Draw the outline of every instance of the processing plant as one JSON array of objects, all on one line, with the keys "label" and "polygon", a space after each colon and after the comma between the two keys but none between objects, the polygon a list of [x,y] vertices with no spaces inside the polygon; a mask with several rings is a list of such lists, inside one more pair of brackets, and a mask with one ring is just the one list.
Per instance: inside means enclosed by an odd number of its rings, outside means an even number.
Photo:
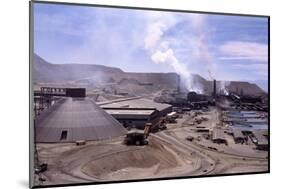
[{"label": "processing plant", "polygon": [[34,111],[35,155],[34,180],[39,185],[43,185],[89,181],[94,182],[113,180],[120,180],[169,177],[174,176],[190,176],[220,174],[253,172],[266,172],[268,168],[269,135],[268,130],[268,102],[267,95],[263,94],[255,96],[245,89],[241,90],[237,82],[224,89],[220,89],[221,81],[208,81],[203,93],[183,90],[179,74],[169,74],[169,79],[173,78],[173,82],[156,84],[158,75],[151,74],[147,78],[144,73],[125,76],[118,81],[110,83],[93,88],[72,83],[68,85],[41,83],[37,83],[34,92]]}]

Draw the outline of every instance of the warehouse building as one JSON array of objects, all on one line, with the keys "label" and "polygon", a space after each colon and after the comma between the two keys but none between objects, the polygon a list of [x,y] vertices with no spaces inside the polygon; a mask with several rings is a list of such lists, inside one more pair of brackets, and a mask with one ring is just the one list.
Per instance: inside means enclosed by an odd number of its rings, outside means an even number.
[{"label": "warehouse building", "polygon": [[257,141],[256,144],[256,148],[259,150],[268,150],[269,147],[268,140],[265,135],[263,131],[259,131],[257,130],[253,132],[253,134],[255,137]]},{"label": "warehouse building", "polygon": [[110,109],[105,108],[104,109],[107,113],[111,115],[116,119],[126,128],[136,128],[143,129],[145,124],[148,123],[152,123],[152,125],[156,125],[157,124],[159,120],[158,115],[158,111],[155,109],[138,109],[118,108],[108,108]]},{"label": "warehouse building", "polygon": [[240,129],[233,129],[233,136],[235,143],[239,143],[243,144],[246,140],[246,138],[243,134]]},{"label": "warehouse building", "polygon": [[218,128],[214,128],[212,132],[212,141],[215,143],[220,144],[224,143],[222,144],[227,144],[227,140],[225,139],[223,130]]},{"label": "warehouse building", "polygon": [[152,100],[147,99],[139,97],[135,97],[131,98],[124,98],[116,100],[101,102],[98,103],[105,111],[111,115],[121,123],[122,123],[124,127],[135,128],[143,129],[146,122],[147,123],[152,123],[152,129],[157,129],[160,123],[160,118],[165,116],[172,111],[172,106],[168,104],[161,103],[157,103]]},{"label": "warehouse building", "polygon": [[62,97],[59,101],[48,109],[44,111],[36,118],[34,122],[35,126],[35,141],[38,142],[54,143],[59,142],[75,142],[81,140],[97,140],[110,139],[116,137],[121,136],[126,134],[126,129],[115,119],[111,115],[107,113],[88,98],[80,98]]}]

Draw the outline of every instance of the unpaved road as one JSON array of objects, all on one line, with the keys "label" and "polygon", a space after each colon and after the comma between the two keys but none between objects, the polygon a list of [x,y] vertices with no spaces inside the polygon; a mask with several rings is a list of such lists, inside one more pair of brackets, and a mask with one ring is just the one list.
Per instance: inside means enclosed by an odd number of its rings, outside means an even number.
[{"label": "unpaved road", "polygon": [[158,136],[150,136],[149,141],[149,145],[145,146],[126,146],[122,144],[122,137],[116,140],[111,142],[98,143],[92,142],[83,146],[77,146],[71,143],[65,144],[38,144],[39,159],[43,162],[48,162],[48,169],[43,176],[48,180],[43,184],[59,184],[83,182],[94,182],[116,180],[126,180],[131,179],[154,178],[178,176],[193,174],[195,172],[202,172],[203,167],[209,165],[212,161],[211,159],[205,160],[204,155],[190,150],[182,145],[178,144],[175,145],[175,141],[172,142]]},{"label": "unpaved road", "polygon": [[[234,154],[211,150],[195,142],[196,143],[185,140],[186,134],[190,134],[189,126],[182,126],[185,120],[179,120],[180,125],[174,125],[167,130],[156,133],[149,136],[149,145],[145,146],[126,146],[122,144],[123,137],[116,138],[109,141],[97,141],[89,142],[83,146],[77,146],[73,143],[55,144],[37,144],[40,162],[48,162],[48,170],[43,175],[46,179],[45,184],[64,184],[120,180],[143,179],[169,177],[174,177],[221,174],[255,172],[266,172],[268,169],[268,160],[263,156],[255,156]],[[217,117],[209,121],[216,123]],[[260,152],[265,154],[267,152]]]}]

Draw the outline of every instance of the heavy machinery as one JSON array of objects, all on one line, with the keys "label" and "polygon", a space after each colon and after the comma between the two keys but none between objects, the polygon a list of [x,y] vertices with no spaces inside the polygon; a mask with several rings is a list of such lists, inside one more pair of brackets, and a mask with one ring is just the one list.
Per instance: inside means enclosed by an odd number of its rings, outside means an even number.
[{"label": "heavy machinery", "polygon": [[43,163],[39,165],[40,166],[35,167],[35,174],[37,174],[47,171],[48,167],[48,164],[47,163]]},{"label": "heavy machinery", "polygon": [[159,120],[159,124],[158,128],[161,130],[163,130],[167,129],[166,122],[166,118],[165,117],[161,117]]},{"label": "heavy machinery", "polygon": [[152,124],[150,123],[146,123],[143,131],[141,130],[134,129],[129,131],[126,136],[124,140],[124,144],[129,145],[147,145],[148,143],[147,137],[149,136],[150,130],[152,126]]},{"label": "heavy machinery", "polygon": [[167,113],[166,120],[168,123],[176,123],[177,121],[175,120],[179,117],[177,113],[176,112],[172,112],[168,114]]}]

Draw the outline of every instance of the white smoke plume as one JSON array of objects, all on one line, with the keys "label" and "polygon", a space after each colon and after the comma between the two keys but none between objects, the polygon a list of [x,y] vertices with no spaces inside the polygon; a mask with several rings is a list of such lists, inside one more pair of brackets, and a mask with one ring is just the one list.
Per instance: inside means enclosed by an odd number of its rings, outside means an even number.
[{"label": "white smoke plume", "polygon": [[228,81],[221,81],[219,87],[221,88],[219,90],[221,94],[228,95],[229,95],[229,93],[227,89],[227,86],[231,83]]},{"label": "white smoke plume", "polygon": [[[193,26],[197,32],[198,36],[195,43],[197,48],[195,48],[196,52],[194,53],[201,58],[197,58],[206,66],[210,79],[213,80],[219,75],[219,71],[218,73],[217,68],[216,60],[210,51],[209,42],[209,38],[207,37],[211,35],[211,34],[205,31],[208,31],[207,25],[205,23],[204,17],[194,17],[193,22],[192,21]],[[222,94],[227,95],[230,93],[227,90],[227,86],[231,83],[227,81],[220,81],[219,88],[220,86],[219,90]]]},{"label": "white smoke plume", "polygon": [[152,61],[157,64],[167,64],[171,66],[177,74],[181,75],[181,82],[184,82],[185,86],[188,91],[194,91],[198,93],[202,93],[202,88],[198,85],[194,84],[192,76],[189,71],[186,64],[181,63],[177,58],[174,51],[170,45],[169,40],[163,38],[163,36],[167,30],[175,25],[180,20],[175,19],[172,15],[166,15],[168,14],[162,15],[160,14],[158,18],[155,19],[155,17],[149,25],[146,38],[145,39],[145,49],[150,52]]},{"label": "white smoke plume", "polygon": [[[200,64],[199,69],[193,71],[198,72],[206,76],[209,76],[211,80],[217,79],[216,77],[221,74],[217,70],[216,60],[211,52],[209,44],[209,37],[212,33],[209,28],[210,28],[207,24],[205,15],[199,14],[193,14],[182,16],[164,13],[153,14],[148,21],[145,42],[145,49],[150,53],[152,61],[157,64],[166,64],[171,66],[177,74],[181,75],[181,81],[185,86],[188,91],[194,91],[198,93],[203,93],[203,87],[194,77],[190,72],[191,64],[193,63]],[[181,37],[183,39],[178,39],[165,36],[166,32],[180,22],[187,23],[193,32],[191,34],[187,33]],[[174,44],[179,44],[177,43],[186,44],[191,49],[185,51],[188,58],[184,63],[179,60],[176,55],[177,50]],[[226,85],[230,83],[224,82],[220,82],[220,88],[223,93],[227,93]]]}]

